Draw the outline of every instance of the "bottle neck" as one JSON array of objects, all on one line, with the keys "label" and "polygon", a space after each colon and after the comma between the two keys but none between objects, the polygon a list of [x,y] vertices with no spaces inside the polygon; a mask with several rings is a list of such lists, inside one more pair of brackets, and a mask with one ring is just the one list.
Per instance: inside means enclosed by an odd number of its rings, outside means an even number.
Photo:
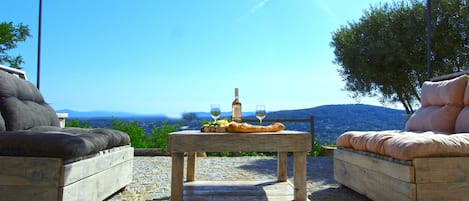
[{"label": "bottle neck", "polygon": [[239,92],[238,88],[235,88],[235,99],[238,100],[239,98]]}]

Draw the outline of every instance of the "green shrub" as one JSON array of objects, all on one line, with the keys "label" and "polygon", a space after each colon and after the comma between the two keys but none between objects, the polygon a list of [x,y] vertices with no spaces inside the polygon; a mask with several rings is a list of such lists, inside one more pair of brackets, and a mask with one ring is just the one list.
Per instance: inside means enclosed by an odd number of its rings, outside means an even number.
[{"label": "green shrub", "polygon": [[224,157],[231,157],[232,155],[232,153],[230,152],[211,152],[206,154],[209,156]]},{"label": "green shrub", "polygon": [[327,155],[324,147],[336,147],[336,145],[334,144],[329,144],[325,143],[321,144],[320,143],[319,141],[315,141],[313,150],[309,153],[307,154],[310,156],[325,156]]},{"label": "green shrub", "polygon": [[322,155],[324,151],[322,147],[322,146],[319,141],[314,141],[313,146],[314,144],[313,149],[310,153],[309,155],[314,156],[320,156]]},{"label": "green shrub", "polygon": [[129,122],[123,121],[119,121],[113,118],[112,121],[112,128],[126,133],[129,135],[131,141],[131,145],[136,148],[148,148],[148,143],[145,136],[143,128],[138,126],[136,121]]},{"label": "green shrub", "polygon": [[65,126],[68,127],[74,127],[87,128],[91,128],[93,127],[89,126],[87,121],[80,121],[77,119],[73,119],[75,120],[69,120],[65,122]]},{"label": "green shrub", "polygon": [[166,148],[166,137],[168,133],[177,131],[178,124],[173,125],[169,125],[167,121],[163,122],[162,127],[153,126],[152,133],[144,133],[143,127],[139,127],[137,121],[127,122],[123,121],[119,121],[113,118],[112,125],[113,129],[122,131],[128,134],[130,138],[132,147],[137,148],[159,148],[163,150],[167,149]]},{"label": "green shrub", "polygon": [[152,132],[148,135],[147,134],[149,143],[151,143],[151,147],[161,148],[162,150],[166,150],[166,145],[168,132],[169,133],[177,131],[178,124],[171,125],[166,121],[165,120],[161,126],[162,127],[159,127],[153,126],[153,128]]}]

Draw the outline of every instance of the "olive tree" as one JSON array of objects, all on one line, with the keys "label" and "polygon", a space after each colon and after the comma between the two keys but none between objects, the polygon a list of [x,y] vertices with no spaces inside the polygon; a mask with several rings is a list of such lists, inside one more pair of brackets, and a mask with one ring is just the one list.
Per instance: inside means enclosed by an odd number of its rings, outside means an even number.
[{"label": "olive tree", "polygon": [[16,56],[9,56],[8,51],[17,47],[17,42],[24,42],[30,35],[28,26],[24,25],[21,23],[14,25],[13,22],[1,22],[0,25],[0,64],[8,65],[8,66],[16,68],[20,68],[20,65],[24,63],[23,59],[20,55]]},{"label": "olive tree", "polygon": [[[420,99],[420,87],[427,78],[426,58],[425,3],[420,1],[407,1],[381,4],[375,6],[371,6],[357,22],[350,22],[333,33],[331,45],[334,49],[335,58],[334,62],[340,66],[338,70],[345,83],[345,90],[351,92],[353,97],[357,98],[365,96],[376,97],[383,103],[402,103],[407,113],[412,113],[416,104]],[[431,58],[434,75],[438,75],[467,69],[468,62],[467,23],[469,16],[467,10],[466,2],[462,0],[443,0],[432,3],[432,54]]]}]

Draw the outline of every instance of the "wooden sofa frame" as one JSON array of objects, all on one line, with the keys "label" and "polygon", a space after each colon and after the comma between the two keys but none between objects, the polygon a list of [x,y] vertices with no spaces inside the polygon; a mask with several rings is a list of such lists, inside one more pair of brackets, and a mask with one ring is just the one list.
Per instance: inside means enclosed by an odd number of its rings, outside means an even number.
[{"label": "wooden sofa frame", "polygon": [[334,151],[334,176],[336,181],[374,200],[385,201],[393,201],[397,200],[401,201],[432,200],[468,200],[469,186],[469,157],[444,157],[422,158],[416,158],[411,161],[406,161],[398,160],[372,153],[343,148],[339,148]]},{"label": "wooden sofa frame", "polygon": [[132,181],[132,175],[133,157],[134,149],[129,146],[122,146],[99,152],[99,153],[72,161],[64,161],[60,158],[30,157],[0,156],[0,200],[49,200],[69,201],[82,200],[103,200],[121,189]]}]

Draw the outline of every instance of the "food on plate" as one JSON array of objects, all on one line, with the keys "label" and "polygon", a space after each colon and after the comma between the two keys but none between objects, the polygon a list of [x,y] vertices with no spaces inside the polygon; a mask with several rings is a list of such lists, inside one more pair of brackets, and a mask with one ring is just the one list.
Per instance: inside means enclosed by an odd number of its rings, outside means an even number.
[{"label": "food on plate", "polygon": [[201,132],[219,132],[217,133],[226,132],[227,130],[227,128],[229,124],[228,120],[224,119],[220,120],[214,121],[203,125],[201,129]]}]

